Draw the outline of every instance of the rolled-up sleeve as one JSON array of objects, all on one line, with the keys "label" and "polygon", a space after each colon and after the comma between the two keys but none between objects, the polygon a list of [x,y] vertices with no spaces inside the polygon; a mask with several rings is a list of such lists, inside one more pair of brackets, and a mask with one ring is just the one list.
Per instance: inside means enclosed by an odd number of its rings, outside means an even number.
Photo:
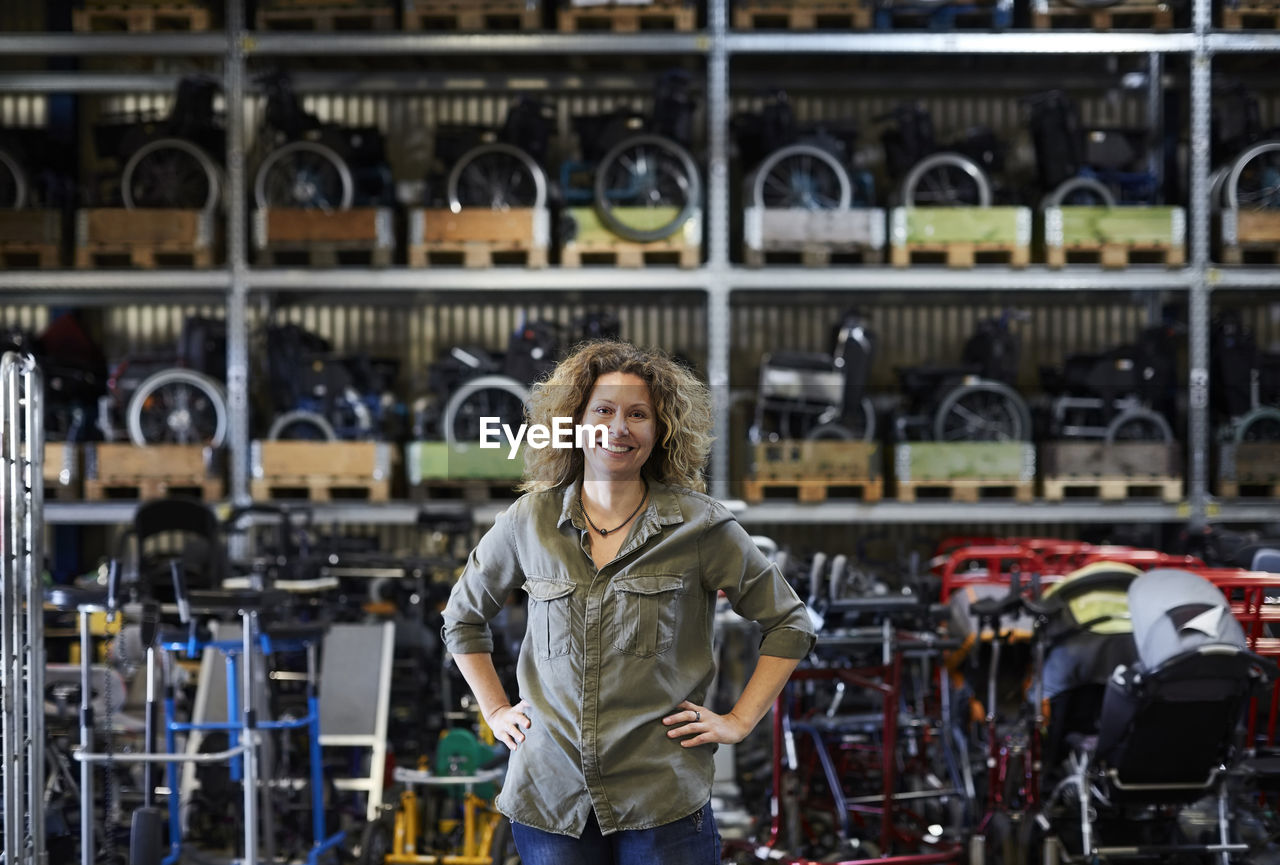
[{"label": "rolled-up sleeve", "polygon": [[470,555],[463,571],[453,588],[443,613],[442,640],[451,654],[488,653],[493,652],[493,637],[488,623],[502,608],[512,591],[524,583],[513,530],[515,519],[513,506],[497,516],[492,527],[486,532]]},{"label": "rolled-up sleeve", "polygon": [[704,584],[708,591],[723,591],[735,611],[745,618],[758,622],[762,631],[760,654],[793,659],[803,659],[815,646],[816,636],[807,608],[773,563],[761,553],[745,530],[725,508],[717,505],[710,509],[707,527],[699,539],[699,558]]}]

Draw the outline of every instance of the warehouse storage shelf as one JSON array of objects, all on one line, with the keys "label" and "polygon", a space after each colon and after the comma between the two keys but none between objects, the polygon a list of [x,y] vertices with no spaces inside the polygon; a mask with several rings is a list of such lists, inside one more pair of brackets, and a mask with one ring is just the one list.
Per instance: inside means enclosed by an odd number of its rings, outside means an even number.
[{"label": "warehouse storage shelf", "polygon": [[1280,268],[1259,266],[1254,267],[1220,268],[1210,268],[1206,274],[1207,285],[1215,290],[1234,289],[1280,289]]}]

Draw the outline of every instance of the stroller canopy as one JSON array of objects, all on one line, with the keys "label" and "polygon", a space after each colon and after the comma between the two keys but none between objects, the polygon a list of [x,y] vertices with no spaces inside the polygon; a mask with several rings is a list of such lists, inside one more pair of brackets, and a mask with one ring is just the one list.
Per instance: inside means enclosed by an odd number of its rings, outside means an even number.
[{"label": "stroller canopy", "polygon": [[1103,686],[1118,665],[1131,663],[1135,656],[1127,589],[1141,572],[1130,564],[1097,562],[1076,570],[1046,590],[1044,600],[1048,615],[1044,633],[1047,649],[1042,672],[1043,696],[1051,700],[1061,694],[1083,685]]},{"label": "stroller canopy", "polygon": [[1244,649],[1246,643],[1242,628],[1232,614],[1226,596],[1208,580],[1184,570],[1174,569],[1155,569],[1134,580],[1129,589],[1129,605],[1139,660],[1146,669],[1153,670],[1171,658],[1207,644],[1225,644]]}]

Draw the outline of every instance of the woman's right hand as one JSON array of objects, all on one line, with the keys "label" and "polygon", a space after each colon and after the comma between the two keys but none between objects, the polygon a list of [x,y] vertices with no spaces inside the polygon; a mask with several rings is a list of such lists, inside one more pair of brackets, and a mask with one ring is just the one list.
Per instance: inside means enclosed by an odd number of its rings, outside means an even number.
[{"label": "woman's right hand", "polygon": [[486,722],[493,731],[496,737],[514,751],[526,738],[525,731],[532,725],[527,713],[530,704],[524,699],[514,706],[507,704],[496,709],[485,716]]}]

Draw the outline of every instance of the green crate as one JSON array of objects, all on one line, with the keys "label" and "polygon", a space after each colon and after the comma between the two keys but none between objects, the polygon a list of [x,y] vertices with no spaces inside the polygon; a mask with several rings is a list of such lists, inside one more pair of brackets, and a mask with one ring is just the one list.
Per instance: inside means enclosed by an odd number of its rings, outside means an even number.
[{"label": "green crate", "polygon": [[449,480],[520,480],[524,471],[523,446],[518,450],[514,458],[508,459],[509,449],[504,441],[500,448],[481,448],[475,444],[419,441],[408,443],[405,451],[408,482],[413,485],[426,481]]},{"label": "green crate", "polygon": [[1029,246],[1031,238],[1031,212],[1027,207],[1002,206],[985,208],[975,207],[898,207],[893,209],[891,217],[891,241],[894,246],[912,246],[927,247],[944,244],[986,244],[1010,247]]},{"label": "green crate", "polygon": [[1035,447],[1029,442],[913,442],[894,445],[894,464],[897,481],[910,483],[935,481],[968,480],[1023,482],[1034,480],[1036,464]]}]

